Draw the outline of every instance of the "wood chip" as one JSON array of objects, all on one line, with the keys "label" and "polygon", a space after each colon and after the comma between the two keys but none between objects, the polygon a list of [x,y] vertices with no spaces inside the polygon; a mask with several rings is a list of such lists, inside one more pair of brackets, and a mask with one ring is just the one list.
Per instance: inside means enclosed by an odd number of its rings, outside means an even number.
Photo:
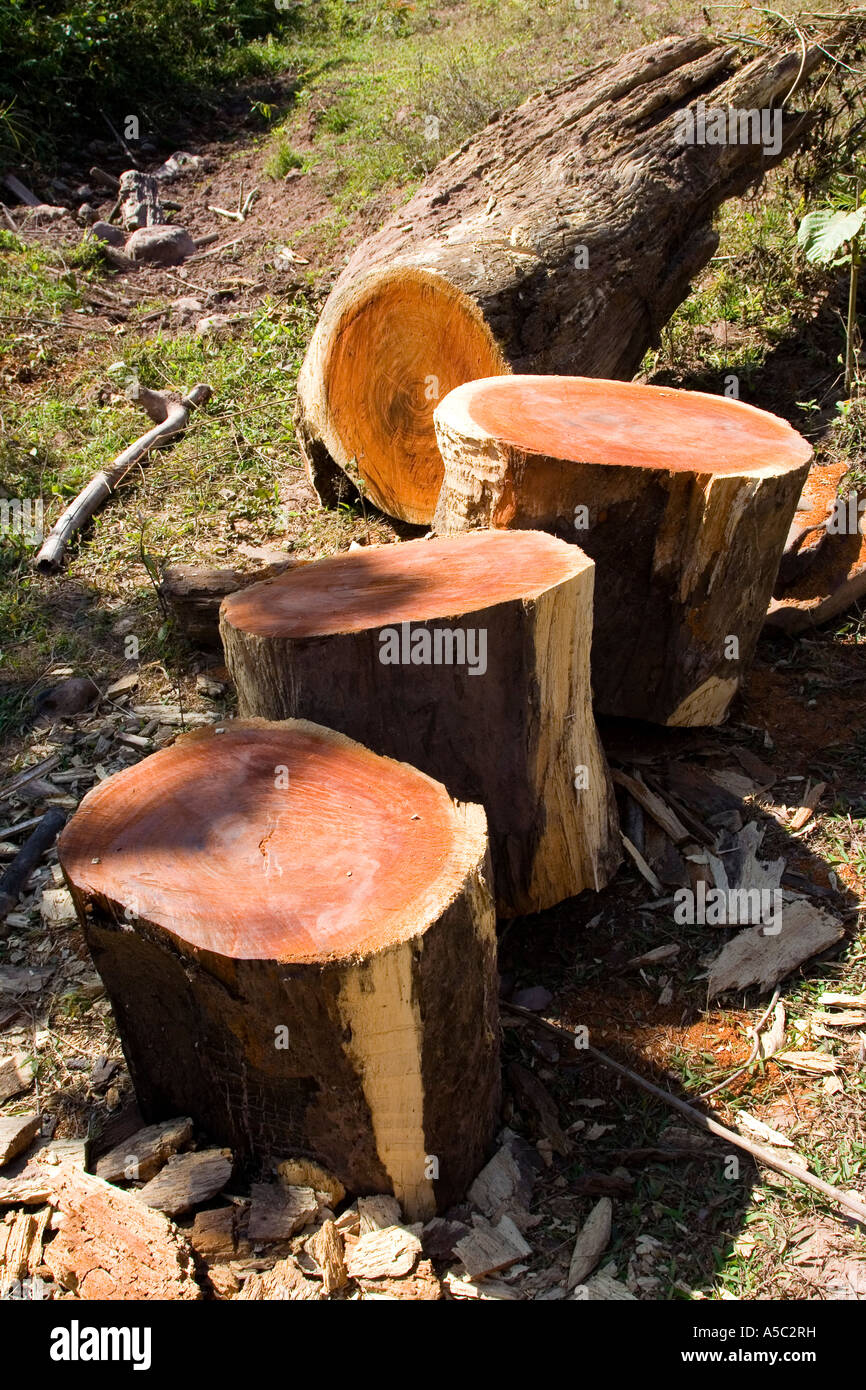
[{"label": "wood chip", "polygon": [[866,994],[853,994],[825,992],[818,996],[818,1003],[827,1007],[856,1008],[866,1008]]},{"label": "wood chip", "polygon": [[820,782],[808,787],[801,800],[799,807],[791,817],[788,823],[788,829],[795,832],[802,829],[811,818],[826,788],[826,783]]},{"label": "wood chip", "polygon": [[513,1207],[528,1208],[532,1196],[533,1184],[531,1172],[527,1165],[519,1162],[511,1145],[507,1144],[502,1146],[479,1173],[468,1190],[467,1196],[470,1203],[489,1218],[496,1219]]},{"label": "wood chip", "polygon": [[0,1117],[0,1168],[26,1150],[38,1134],[42,1123],[42,1117],[37,1113],[18,1116]]},{"label": "wood chip", "polygon": [[415,1234],[400,1226],[392,1226],[381,1230],[370,1231],[361,1235],[346,1257],[346,1267],[349,1275],[356,1279],[368,1279],[397,1278],[412,1272],[422,1253],[421,1242]]},{"label": "wood chip", "polygon": [[359,1231],[362,1236],[371,1231],[380,1230],[400,1225],[402,1221],[402,1212],[399,1203],[395,1197],[385,1194],[379,1194],[360,1198],[357,1204],[359,1219]]},{"label": "wood chip", "polygon": [[610,1239],[613,1207],[610,1198],[602,1197],[590,1213],[577,1237],[571,1258],[567,1280],[568,1290],[583,1283],[596,1267]]},{"label": "wood chip", "polygon": [[568,1156],[571,1151],[570,1142],[560,1127],[558,1111],[555,1102],[545,1086],[532,1071],[516,1063],[512,1063],[508,1068],[508,1075],[521,1108],[528,1108],[535,1116],[541,1136],[549,1140],[555,1152],[564,1157]]},{"label": "wood chip", "polygon": [[329,1204],[333,1209],[345,1198],[346,1192],[341,1181],[313,1160],[302,1158],[292,1158],[279,1163],[276,1170],[279,1181],[285,1186],[307,1187],[327,1194]]},{"label": "wood chip", "polygon": [[344,1241],[333,1220],[326,1220],[319,1231],[307,1244],[307,1248],[321,1271],[323,1284],[323,1293],[330,1294],[345,1286],[349,1282],[344,1256]]},{"label": "wood chip", "polygon": [[621,840],[627,852],[644,878],[658,895],[663,895],[663,886],[640,852],[632,843],[625,834],[621,834]]},{"label": "wood chip", "polygon": [[863,1027],[866,1023],[866,1011],[859,1009],[830,1012],[817,1012],[811,1016],[813,1020],[825,1026],[832,1027]]},{"label": "wood chip", "polygon": [[781,915],[781,930],[775,935],[766,933],[764,927],[756,926],[741,932],[730,941],[713,961],[708,974],[708,992],[711,999],[732,989],[741,990],[757,984],[763,991],[769,990],[806,960],[824,951],[844,937],[843,927],[836,918],[803,898],[784,904]]},{"label": "wood chip", "polygon": [[96,1166],[96,1174],[109,1182],[115,1183],[123,1180],[148,1182],[163,1168],[168,1159],[192,1140],[193,1122],[189,1117],[181,1117],[145,1127],[113,1148],[98,1160]]},{"label": "wood chip", "polygon": [[794,1147],[793,1141],[780,1131],[774,1129],[758,1118],[740,1109],[736,1114],[737,1128],[760,1138],[766,1142],[779,1146],[790,1148]]},{"label": "wood chip", "polygon": [[812,1074],[825,1074],[832,1073],[840,1069],[841,1064],[839,1060],[824,1053],[805,1051],[789,1051],[776,1053],[775,1062]]},{"label": "wood chip", "polygon": [[532,1253],[531,1249],[512,1220],[507,1215],[501,1217],[496,1226],[481,1217],[474,1217],[474,1228],[470,1234],[457,1243],[455,1249],[470,1278],[474,1280],[503,1269]]},{"label": "wood chip", "polygon": [[693,838],[691,832],[685,827],[680,819],[661,798],[641,781],[617,769],[611,769],[611,776],[614,782],[628,791],[629,795],[648,813],[677,846],[684,844]]},{"label": "wood chip", "polygon": [[229,1206],[197,1212],[190,1238],[192,1246],[200,1257],[209,1262],[232,1259],[236,1252],[236,1215],[233,1206]]},{"label": "wood chip", "polygon": [[442,1287],[430,1261],[421,1259],[412,1273],[400,1279],[358,1280],[366,1299],[402,1299],[414,1301],[434,1301],[442,1298]]},{"label": "wood chip", "polygon": [[270,1183],[253,1184],[251,1190],[252,1202],[249,1215],[248,1236],[252,1242],[284,1241],[289,1239],[298,1231],[315,1221],[319,1210],[319,1203],[312,1187],[285,1186]]},{"label": "wood chip", "polygon": [[623,1283],[601,1272],[590,1279],[574,1297],[588,1301],[636,1301],[635,1297]]},{"label": "wood chip", "polygon": [[518,1301],[521,1297],[515,1289],[504,1281],[496,1280],[487,1280],[471,1281],[453,1272],[445,1274],[443,1282],[445,1288],[453,1298],[489,1301]]},{"label": "wood chip", "polygon": [[35,1275],[42,1262],[42,1249],[44,1235],[52,1209],[47,1205],[40,1212],[33,1214],[27,1211],[7,1212],[5,1219],[0,1225],[0,1298],[5,1298],[14,1285],[24,1279]]},{"label": "wood chip", "polygon": [[306,1277],[292,1257],[277,1262],[271,1269],[261,1273],[254,1273],[247,1278],[238,1297],[238,1301],[260,1300],[275,1301],[312,1301],[320,1299],[322,1287],[319,1282]]},{"label": "wood chip", "polygon": [[35,1075],[35,1065],[24,1052],[20,1052],[0,1058],[0,1104],[30,1087]]},{"label": "wood chip", "polygon": [[168,1159],[161,1171],[137,1193],[138,1198],[149,1207],[172,1216],[179,1215],[210,1199],[222,1190],[231,1178],[233,1166],[231,1150],[215,1148],[201,1151],[175,1155]]}]

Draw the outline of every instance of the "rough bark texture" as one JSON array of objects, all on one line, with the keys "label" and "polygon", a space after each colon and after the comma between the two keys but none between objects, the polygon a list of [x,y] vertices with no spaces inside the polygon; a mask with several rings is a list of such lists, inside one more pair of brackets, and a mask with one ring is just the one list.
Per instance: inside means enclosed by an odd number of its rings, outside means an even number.
[{"label": "rough bark texture", "polygon": [[220,568],[182,564],[166,566],[158,591],[185,637],[195,646],[207,651],[220,649],[219,624],[219,611],[222,601],[228,594],[281,573],[295,562],[288,556],[285,561],[272,564],[251,572],[242,572],[229,568]]},{"label": "rough bark texture", "polygon": [[[677,114],[703,100],[708,107],[759,110],[779,105],[796,80],[802,54],[766,52],[739,70],[736,52],[699,37],[664,39],[590,70],[500,116],[437,167],[411,200],[356,249],[325,306],[299,378],[299,436],[313,483],[325,502],[341,494],[340,469],[359,476],[371,500],[395,517],[427,525],[433,514],[442,476],[431,423],[435,402],[464,381],[500,372],[553,373],[629,378],[717,245],[712,214],[725,199],[740,193],[794,148],[807,126],[803,116],[785,115],[779,154],[765,154],[762,144],[679,144]],[[802,69],[805,76],[822,60],[821,51],[808,47]]]},{"label": "rough bark texture", "polygon": [[84,800],[61,843],[60,857],[90,949],[111,1000],[142,1113],[150,1123],[183,1112],[248,1168],[296,1155],[320,1162],[352,1191],[394,1191],[413,1221],[460,1198],[485,1157],[498,1107],[498,1045],[495,935],[483,812],[476,806],[455,806],[443,788],[415,770],[381,759],[329,730],[298,722],[282,725],[234,722],[192,735],[104,783]]},{"label": "rough bark texture", "polygon": [[[592,613],[593,567],[579,551],[534,532],[491,531],[471,536],[370,548],[315,563],[226,599],[220,624],[226,658],[238,691],[241,715],[271,718],[308,717],[349,734],[376,751],[408,762],[443,782],[457,799],[481,802],[487,812],[499,912],[506,916],[539,911],[585,889],[601,890],[620,862],[616,815],[609,775],[592,714],[589,671]],[[455,653],[465,634],[466,652],[483,642],[484,665],[407,662],[413,643],[423,642],[422,629],[433,650],[446,633],[454,634]],[[385,642],[400,642],[400,660],[384,663]]]},{"label": "rough bark texture", "polygon": [[435,526],[447,533],[489,526],[539,528],[577,543],[596,563],[592,674],[596,709],[602,713],[676,725],[720,723],[752,656],[765,616],[784,542],[808,469],[811,447],[782,420],[733,400],[641,385],[570,378],[513,376],[465,384],[437,407],[435,428],[446,471]]}]

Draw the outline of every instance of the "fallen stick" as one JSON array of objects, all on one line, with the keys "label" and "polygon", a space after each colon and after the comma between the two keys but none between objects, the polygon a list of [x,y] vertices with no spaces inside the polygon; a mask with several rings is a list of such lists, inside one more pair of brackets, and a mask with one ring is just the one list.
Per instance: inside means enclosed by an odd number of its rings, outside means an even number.
[{"label": "fallen stick", "polygon": [[61,515],[36,556],[36,568],[43,573],[53,573],[59,569],[65,549],[70,539],[101,507],[135,463],[145,458],[157,444],[183,431],[187,426],[192,409],[207,402],[213,392],[207,384],[197,384],[186,397],[181,398],[172,393],[155,392],[140,387],[137,399],[157,424],[120,454],[107,469],[100,470]]},{"label": "fallen stick", "polygon": [[[0,881],[0,923],[13,910],[31,873],[44,853],[53,843],[66,821],[66,814],[56,808],[51,808],[45,814],[7,868]],[[6,932],[0,926],[0,936]]]},{"label": "fallen stick", "polygon": [[[804,1171],[764,1146],[757,1144],[714,1120],[591,1045],[587,1045],[583,1050],[604,1066],[620,1074],[645,1091],[676,1110],[697,1127],[713,1134],[747,1152],[760,1162],[816,1190],[857,1220],[866,1226],[866,1204],[855,1196]],[[577,1035],[574,1030],[550,1023],[523,1007],[502,1001],[501,1007],[530,1021],[543,1030],[562,1038],[568,1038],[574,1041]]]}]

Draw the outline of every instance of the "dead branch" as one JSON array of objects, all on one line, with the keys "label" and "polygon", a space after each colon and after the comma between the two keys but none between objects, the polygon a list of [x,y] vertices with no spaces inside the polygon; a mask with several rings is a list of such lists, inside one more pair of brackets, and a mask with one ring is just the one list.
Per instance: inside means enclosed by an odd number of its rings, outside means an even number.
[{"label": "dead branch", "polygon": [[64,552],[71,537],[84,526],[109,497],[133,465],[147,457],[155,446],[185,430],[192,410],[209,399],[213,391],[207,384],[197,384],[183,399],[172,393],[153,392],[140,387],[137,398],[156,425],[126,449],[105,469],[98,472],[61,515],[36,556],[36,568],[43,573],[55,573],[60,567]]}]

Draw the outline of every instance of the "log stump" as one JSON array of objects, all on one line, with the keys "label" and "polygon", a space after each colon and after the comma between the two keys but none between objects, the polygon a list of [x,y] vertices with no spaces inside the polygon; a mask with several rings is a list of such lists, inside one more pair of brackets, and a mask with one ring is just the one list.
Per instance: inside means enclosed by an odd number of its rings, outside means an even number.
[{"label": "log stump", "polygon": [[317,1161],[355,1192],[394,1192],[412,1221],[459,1200],[483,1161],[496,1123],[499,1093],[496,946],[484,813],[477,805],[456,805],[442,786],[411,767],[377,756],[338,733],[304,722],[231,721],[193,733],[102,783],[85,797],[60,841],[60,859],[91,953],[111,1000],[142,1113],[149,1122],[184,1113],[249,1169],[297,1155]]},{"label": "log stump", "polygon": [[578,544],[596,563],[592,679],[597,712],[679,726],[717,724],[722,720],[752,655],[763,623],[786,537],[808,469],[812,447],[784,421],[734,399],[636,384],[580,378],[512,376],[467,383],[451,393],[436,409],[435,425],[446,472],[436,518],[436,529],[448,535],[476,527],[536,527]]},{"label": "log stump", "polygon": [[221,608],[221,631],[227,663],[237,686],[241,714],[270,718],[305,717],[339,729],[379,752],[411,763],[442,782],[456,799],[481,802],[487,812],[499,912],[506,917],[541,910],[583,890],[603,888],[620,861],[616,816],[608,771],[592,714],[589,669],[594,565],[576,548],[536,532],[489,531],[466,536],[371,547],[300,566],[279,577],[228,596]]},{"label": "log stump", "polygon": [[[397,519],[427,525],[432,518],[442,479],[432,420],[434,406],[454,387],[477,377],[510,372],[629,378],[719,244],[713,214],[724,200],[742,193],[799,144],[810,119],[784,108],[791,90],[828,56],[817,44],[765,51],[745,65],[735,49],[691,36],[662,39],[583,72],[498,117],[437,165],[412,198],[354,251],[324,307],[299,376],[297,426],[310,480],[326,505],[354,494],[347,473],[377,506]],[[700,102],[711,111],[766,109],[772,116],[778,143],[689,141]]]}]

